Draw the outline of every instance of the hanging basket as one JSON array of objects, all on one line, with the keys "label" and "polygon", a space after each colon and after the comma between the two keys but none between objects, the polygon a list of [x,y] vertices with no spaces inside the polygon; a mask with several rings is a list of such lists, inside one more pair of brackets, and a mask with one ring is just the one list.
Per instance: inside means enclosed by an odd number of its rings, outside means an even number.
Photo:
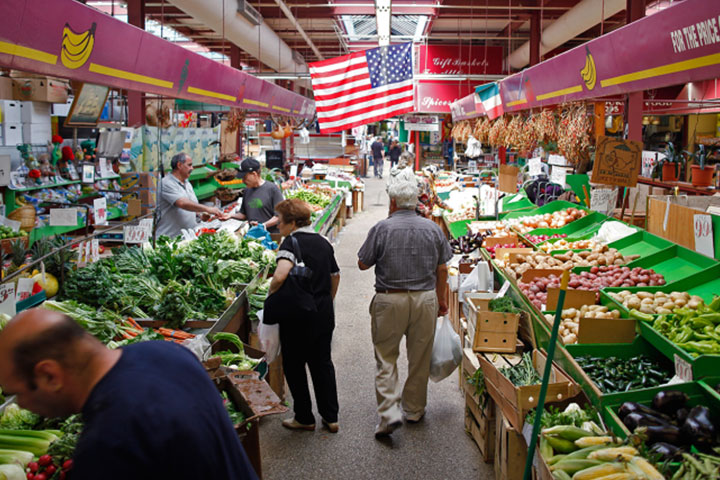
[{"label": "hanging basket", "polygon": [[21,223],[20,229],[24,231],[29,232],[34,228],[35,224],[35,219],[36,213],[35,208],[29,205],[25,205],[20,207],[8,214],[7,218],[16,221],[20,221]]}]

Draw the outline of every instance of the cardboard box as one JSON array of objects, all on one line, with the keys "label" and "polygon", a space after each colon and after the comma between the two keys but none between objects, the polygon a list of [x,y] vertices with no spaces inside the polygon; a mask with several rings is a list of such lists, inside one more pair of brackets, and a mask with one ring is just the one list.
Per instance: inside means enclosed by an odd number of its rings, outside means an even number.
[{"label": "cardboard box", "polygon": [[128,172],[126,173],[121,173],[120,176],[121,177],[120,182],[121,188],[125,189],[140,188],[157,188],[157,179],[156,174],[149,172]]},{"label": "cardboard box", "polygon": [[495,431],[496,439],[494,461],[495,477],[498,479],[515,480],[519,480],[523,478],[528,448],[524,438],[519,430],[514,429],[502,413],[497,412],[496,417],[496,427]]},{"label": "cardboard box", "polygon": [[35,145],[41,145],[46,146],[49,141],[50,143],[52,136],[52,127],[49,121],[45,123],[24,124],[22,130],[23,143]]},{"label": "cardboard box", "polygon": [[146,205],[156,205],[156,188],[132,188],[126,191],[132,195],[140,200],[141,204]]},{"label": "cardboard box", "polygon": [[[513,365],[521,360],[521,356],[515,355],[503,357],[500,353],[496,355],[483,355],[478,358],[485,377],[486,387],[489,393],[515,430],[521,431],[526,416],[529,410],[537,406],[541,384],[518,387],[500,372],[497,368]],[[575,396],[579,390],[577,384],[564,373],[557,365],[553,363],[547,391],[546,404],[563,401]],[[533,364],[538,372],[544,372],[546,357],[540,350],[533,350]]]},{"label": "cardboard box", "polygon": [[0,77],[0,99],[5,99],[9,100],[14,98],[13,95],[13,83],[11,78],[7,77]]},{"label": "cardboard box", "polygon": [[5,146],[15,146],[19,144],[23,143],[23,129],[21,123],[10,123],[6,122],[1,124],[2,132],[3,142]]},{"label": "cardboard box", "polygon": [[0,123],[22,123],[22,111],[21,102],[14,100],[5,100],[0,102],[0,108],[1,114]]},{"label": "cardboard box", "polygon": [[36,101],[54,103],[66,103],[68,96],[70,87],[67,81],[51,77],[28,77],[24,78],[13,78],[13,98],[25,101]]},{"label": "cardboard box", "polygon": [[44,102],[20,101],[21,119],[22,123],[27,124],[50,124],[50,118],[51,104]]}]

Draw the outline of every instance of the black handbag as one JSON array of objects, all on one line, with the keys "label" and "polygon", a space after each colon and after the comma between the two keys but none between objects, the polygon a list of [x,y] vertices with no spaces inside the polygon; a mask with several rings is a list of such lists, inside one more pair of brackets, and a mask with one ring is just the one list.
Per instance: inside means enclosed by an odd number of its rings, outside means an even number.
[{"label": "black handbag", "polygon": [[299,310],[307,312],[316,312],[317,308],[312,290],[312,270],[304,265],[296,237],[289,235],[296,262],[284,282],[278,290],[267,297],[264,303],[263,323],[270,325],[295,316]]}]

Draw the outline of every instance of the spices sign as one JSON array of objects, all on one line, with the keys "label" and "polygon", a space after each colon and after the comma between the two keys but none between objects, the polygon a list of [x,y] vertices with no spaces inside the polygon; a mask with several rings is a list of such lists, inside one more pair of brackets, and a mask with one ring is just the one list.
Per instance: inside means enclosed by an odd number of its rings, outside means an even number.
[{"label": "spices sign", "polygon": [[596,155],[591,180],[595,183],[628,187],[635,187],[640,171],[642,155],[642,143],[634,141],[601,136],[597,141]]}]

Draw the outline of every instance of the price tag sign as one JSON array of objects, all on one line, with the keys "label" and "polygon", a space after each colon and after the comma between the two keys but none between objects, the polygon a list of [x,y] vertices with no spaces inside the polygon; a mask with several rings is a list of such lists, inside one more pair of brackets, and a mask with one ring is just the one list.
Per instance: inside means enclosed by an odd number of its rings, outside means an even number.
[{"label": "price tag sign", "polygon": [[16,303],[31,297],[33,288],[35,282],[30,278],[19,278],[18,281],[16,293]]},{"label": "price tag sign", "polygon": [[100,177],[102,178],[106,178],[114,175],[114,173],[107,158],[100,158],[99,160],[100,172]]},{"label": "price tag sign", "polygon": [[703,214],[695,214],[694,220],[695,250],[699,253],[714,258],[714,240],[712,220],[711,215]]},{"label": "price tag sign", "polygon": [[77,208],[50,208],[50,226],[78,226]]},{"label": "price tag sign", "polygon": [[95,225],[108,225],[107,214],[107,202],[106,198],[102,197],[93,200],[94,214],[95,221]]},{"label": "price tag sign", "polygon": [[686,382],[693,382],[693,377],[692,366],[688,362],[681,358],[678,354],[674,354],[675,375],[682,380]]},{"label": "price tag sign", "polygon": [[292,165],[290,168],[290,175],[289,173],[290,179],[294,180],[297,176],[298,165]]},{"label": "price tag sign", "polygon": [[500,298],[504,296],[507,292],[510,286],[510,282],[509,281],[505,281],[503,285],[499,291],[496,296],[496,298]]},{"label": "price tag sign", "polygon": [[90,257],[92,262],[96,262],[100,259],[99,252],[99,240],[97,239],[93,239],[90,243],[90,247],[91,253]]},{"label": "price tag sign", "polygon": [[565,187],[566,183],[566,177],[567,173],[565,168],[556,166],[553,166],[551,170],[551,179],[550,177],[551,182]]},{"label": "price tag sign", "polygon": [[537,157],[535,158],[530,158],[528,161],[528,172],[530,176],[539,176],[542,172],[542,163],[541,158]]},{"label": "price tag sign", "polygon": [[141,244],[149,241],[150,237],[151,237],[152,229],[148,229],[138,225],[139,226],[125,226],[123,230],[124,232],[124,242],[130,244]]},{"label": "price tag sign", "polygon": [[10,316],[15,316],[16,312],[15,284],[11,282],[10,283],[2,284],[0,286],[0,313],[6,314]]},{"label": "price tag sign", "polygon": [[94,183],[95,179],[95,166],[92,164],[82,164],[82,183]]},{"label": "price tag sign", "polygon": [[468,168],[470,172],[476,172],[477,170],[477,161],[473,160],[469,160],[468,163]]},{"label": "price tag sign", "polygon": [[617,199],[618,190],[614,189],[596,189],[592,191],[590,207],[593,210],[607,215],[614,209]]},{"label": "price tag sign", "polygon": [[77,262],[77,266],[78,268],[82,268],[86,266],[87,264],[87,258],[85,254],[86,250],[86,242],[82,241],[79,245],[77,249],[78,255]]},{"label": "price tag sign", "polygon": [[10,155],[0,155],[0,186],[6,186],[10,185],[11,163],[11,159]]}]

